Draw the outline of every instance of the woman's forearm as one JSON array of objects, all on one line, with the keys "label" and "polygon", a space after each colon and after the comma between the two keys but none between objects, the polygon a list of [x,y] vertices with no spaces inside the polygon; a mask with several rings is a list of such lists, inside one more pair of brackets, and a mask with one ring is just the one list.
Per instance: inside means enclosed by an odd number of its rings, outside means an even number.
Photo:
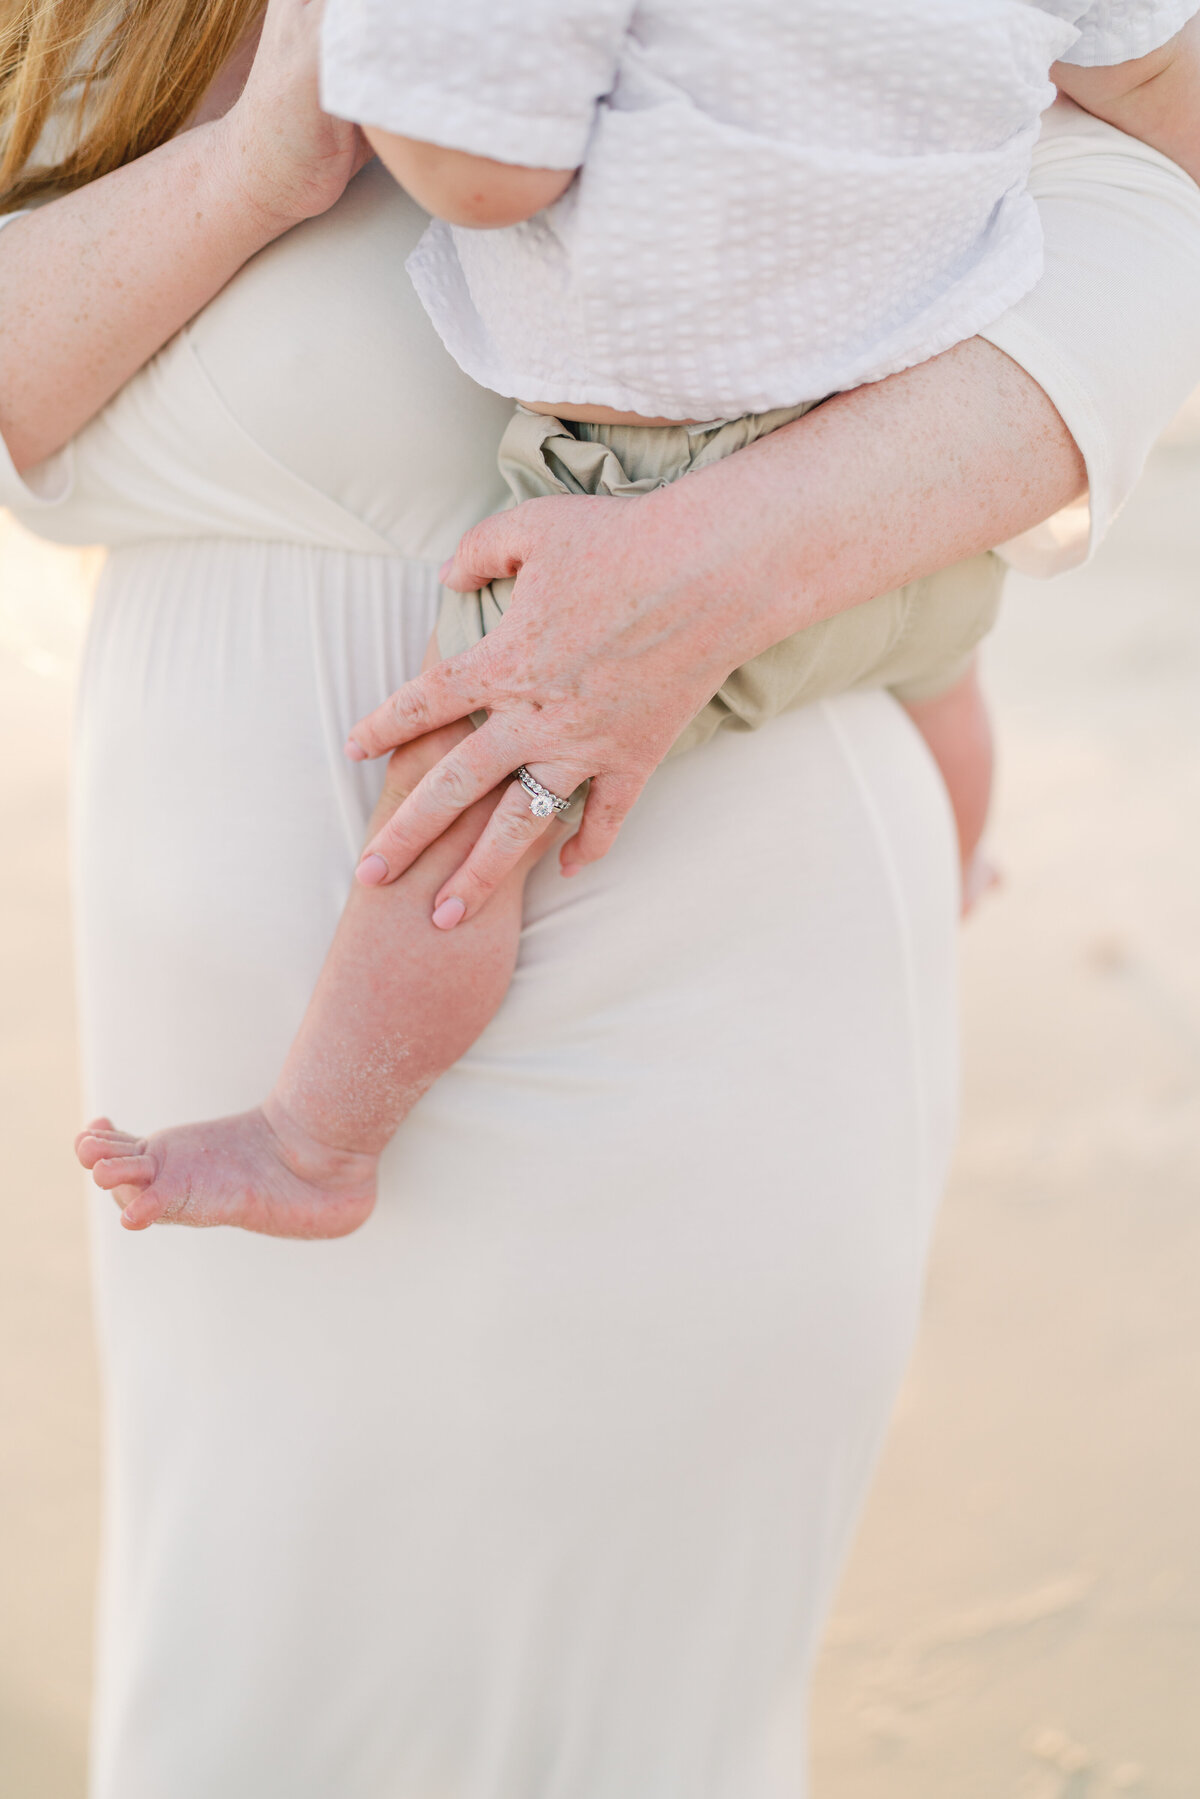
[{"label": "woman's forearm", "polygon": [[8,225],[0,234],[0,429],[18,470],[34,465],[67,442],[157,350],[229,280],[248,258],[285,227],[264,209],[251,203],[235,177],[219,123],[198,127],[125,167]]},{"label": "woman's forearm", "polygon": [[843,395],[722,462],[648,497],[656,510],[653,535],[708,564],[707,576],[696,569],[688,579],[755,597],[728,620],[735,663],[820,619],[1014,537],[1082,495],[1088,483],[1082,454],[1052,402],[1028,372],[987,341],[975,338],[914,369]]},{"label": "woman's forearm", "polygon": [[30,467],[66,443],[168,339],[205,305],[253,254],[294,225],[332,206],[368,153],[357,128],[323,114],[317,94],[317,60],[321,8],[307,0],[269,0],[260,33],[252,33],[217,76],[192,130],[74,193],[55,200],[0,230],[0,431],[19,470]]},{"label": "woman's forearm", "polygon": [[[481,708],[489,719],[433,769],[368,847],[394,879],[467,805],[524,763],[551,791],[566,795],[586,776],[593,780],[581,831],[563,852],[564,867],[603,854],[651,771],[734,668],[807,626],[1004,540],[1042,521],[1085,489],[1084,462],[1061,417],[1038,384],[997,348],[976,338],[907,373],[842,396],[710,468],[637,499],[549,496],[496,515],[468,533],[442,577],[460,591],[512,574],[517,580],[503,619],[477,648],[425,672],[355,728],[351,753],[372,755]],[[540,827],[515,789],[500,804],[471,858],[444,891],[475,912]]]}]

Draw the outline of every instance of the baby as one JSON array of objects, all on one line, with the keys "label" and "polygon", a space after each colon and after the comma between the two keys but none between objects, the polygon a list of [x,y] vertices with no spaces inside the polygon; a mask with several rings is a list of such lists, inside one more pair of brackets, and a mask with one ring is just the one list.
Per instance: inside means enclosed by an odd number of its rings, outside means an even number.
[{"label": "baby", "polygon": [[[465,0],[434,10],[409,0],[329,0],[324,95],[330,110],[361,120],[387,167],[436,218],[409,267],[449,351],[480,383],[522,399],[500,450],[514,501],[549,492],[639,494],[741,449],[838,392],[919,363],[981,330],[1031,287],[1040,272],[1040,229],[1024,183],[1052,68],[1064,92],[1198,172],[1200,157],[1196,32],[1179,32],[1200,0],[930,0],[897,9],[893,0],[683,1]],[[557,834],[550,829],[493,901],[458,930],[435,930],[426,895],[457,867],[493,801],[475,805],[393,885],[355,887],[280,1081],[260,1109],[137,1139],[98,1119],[77,1141],[80,1160],[118,1199],[130,1230],[167,1218],[299,1237],[352,1231],[372,1209],[378,1156],[415,1101],[475,1040],[502,1001],[515,961],[525,874]],[[947,779],[967,881],[986,815],[991,755],[973,655],[999,604],[999,566],[987,556],[818,624],[736,670],[675,746],[685,750],[723,727],[755,728],[786,708],[858,685],[887,686],[907,705]],[[480,595],[446,595],[437,633],[443,655],[471,645],[502,616],[512,582],[495,582]],[[373,830],[468,725],[433,734],[390,768]],[[526,775],[532,809],[548,816],[566,805]]]}]

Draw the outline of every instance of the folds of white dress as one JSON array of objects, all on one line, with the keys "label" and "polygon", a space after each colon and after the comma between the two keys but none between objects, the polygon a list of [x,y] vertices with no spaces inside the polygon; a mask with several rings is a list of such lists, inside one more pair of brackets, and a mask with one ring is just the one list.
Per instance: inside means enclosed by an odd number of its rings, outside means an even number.
[{"label": "folds of white dress", "polygon": [[[122,1235],[109,1201],[93,1201],[111,1430],[95,1799],[329,1799],[627,1798],[770,1799],[800,1791],[807,1664],[907,1351],[953,1107],[953,854],[946,806],[923,748],[887,698],[863,694],[783,719],[757,736],[728,736],[659,772],[608,861],[566,885],[546,863],[533,879],[517,979],[496,1024],[420,1106],[388,1153],[376,1217],[345,1243],[295,1246],[223,1232]],[[415,668],[436,604],[435,563],[496,495],[491,459],[504,405],[467,384],[443,357],[397,271],[421,219],[369,168],[336,210],[266,250],[64,453],[25,482],[2,470],[3,498],[48,537],[115,544],[97,601],[81,697],[76,822],[84,1044],[90,1102],[137,1129],[253,1104],[269,1083],[301,1013],[341,907],[377,777],[341,761],[345,725]],[[1038,312],[1063,357],[1095,357],[1088,379],[1048,387],[1097,470],[1129,471],[1171,383],[1108,366],[1115,321],[1152,320],[1145,367],[1195,350],[1195,190],[1176,172],[1125,213],[1082,146],[1062,198],[1122,299],[1092,336]],[[1061,293],[1080,286],[1069,262],[1050,261]]]},{"label": "folds of white dress", "polygon": [[[569,883],[545,863],[532,880],[517,978],[495,1025],[419,1106],[386,1155],[377,1213],[355,1237],[325,1246],[167,1229],[130,1239],[98,1197],[95,1241],[111,1403],[109,1533],[94,1799],[329,1799],[519,1799],[538,1793],[617,1799],[648,1787],[664,1799],[771,1799],[803,1790],[805,1684],[817,1634],[911,1342],[931,1221],[952,1134],[954,871],[947,807],[922,745],[888,698],[866,694],[800,713],[662,770],[607,861]],[[121,592],[98,599],[82,698],[76,827],[89,1102],[136,1127],[247,1107],[270,1080],[304,1007],[350,880],[370,793],[339,755],[345,717],[413,668],[428,617],[383,558],[216,543],[183,560],[167,545],[125,553]]]}]

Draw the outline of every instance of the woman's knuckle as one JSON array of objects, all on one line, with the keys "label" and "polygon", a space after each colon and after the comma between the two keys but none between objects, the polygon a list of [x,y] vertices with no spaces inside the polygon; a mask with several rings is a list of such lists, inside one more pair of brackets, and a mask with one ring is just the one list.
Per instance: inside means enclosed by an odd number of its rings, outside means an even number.
[{"label": "woman's knuckle", "polygon": [[443,807],[459,811],[471,803],[472,795],[468,778],[458,764],[446,759],[427,774],[424,783],[426,796],[438,809]]},{"label": "woman's knuckle", "polygon": [[494,855],[502,857],[522,846],[526,836],[525,827],[519,822],[507,817],[501,817],[497,822],[492,837],[492,849]]},{"label": "woman's knuckle", "polygon": [[419,727],[425,720],[428,710],[423,694],[419,688],[415,689],[406,687],[399,690],[392,696],[391,705],[393,723],[401,728]]},{"label": "woman's knuckle", "polygon": [[544,828],[527,810],[517,811],[501,811],[496,815],[494,837],[505,849],[521,849]]},{"label": "woman's knuckle", "polygon": [[466,906],[468,915],[478,909],[491,891],[491,887],[486,866],[471,865],[467,867],[457,882],[456,891]]}]

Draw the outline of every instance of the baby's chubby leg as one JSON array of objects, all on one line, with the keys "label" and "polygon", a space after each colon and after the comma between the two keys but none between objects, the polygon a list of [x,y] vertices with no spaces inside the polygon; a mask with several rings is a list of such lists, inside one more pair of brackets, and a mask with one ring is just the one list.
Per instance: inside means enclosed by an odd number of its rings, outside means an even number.
[{"label": "baby's chubby leg", "polygon": [[[138,1231],[161,1219],[200,1226],[226,1224],[278,1236],[315,1238],[345,1235],[364,1221],[374,1204],[377,1158],[419,1096],[473,1043],[498,1008],[508,988],[517,953],[525,875],[561,832],[548,832],[487,907],[453,931],[438,930],[430,920],[433,897],[478,837],[499,796],[495,794],[471,807],[398,881],[380,888],[354,885],[308,1008],[275,1088],[261,1106],[241,1115],[134,1137],[98,1118],[77,1138],[77,1155],[99,1186],[115,1194],[125,1227]],[[445,728],[395,752],[370,829],[372,836],[433,764],[471,728],[466,723]]]},{"label": "baby's chubby leg", "polygon": [[906,702],[906,709],[921,733],[943,776],[951,802],[958,836],[962,873],[963,912],[968,912],[996,878],[980,849],[989,809],[993,776],[994,754],[990,720],[975,662],[970,669],[953,687],[929,700]]}]

